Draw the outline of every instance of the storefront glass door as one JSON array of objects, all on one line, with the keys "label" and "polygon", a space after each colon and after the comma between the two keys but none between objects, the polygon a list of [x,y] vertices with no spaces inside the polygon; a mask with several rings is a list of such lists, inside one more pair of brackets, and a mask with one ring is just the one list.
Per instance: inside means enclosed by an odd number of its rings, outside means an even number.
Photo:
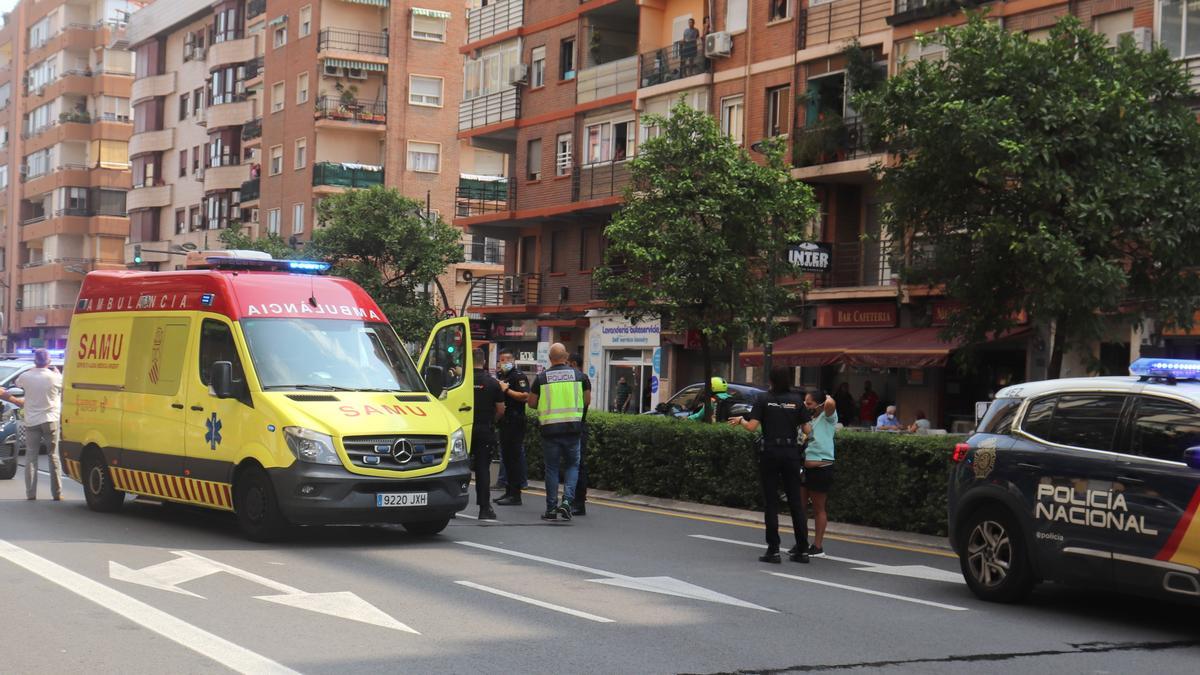
[{"label": "storefront glass door", "polygon": [[606,355],[606,378],[607,386],[605,408],[610,411],[632,414],[639,414],[649,410],[650,400],[651,352],[647,350],[607,350]]}]

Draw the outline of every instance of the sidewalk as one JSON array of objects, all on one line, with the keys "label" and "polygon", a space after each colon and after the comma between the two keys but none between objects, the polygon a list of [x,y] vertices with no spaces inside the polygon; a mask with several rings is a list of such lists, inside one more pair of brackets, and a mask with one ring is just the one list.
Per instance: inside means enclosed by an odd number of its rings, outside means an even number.
[{"label": "sidewalk", "polygon": [[[761,512],[637,495],[623,495],[609,491],[593,489],[589,487],[587,493],[587,501],[604,502],[657,509],[691,515],[762,525],[764,516]],[[892,531],[864,526],[830,522],[827,526],[827,534],[850,538],[928,548],[940,551],[952,551],[945,537],[906,532]],[[781,513],[779,518],[781,528],[792,528],[791,516]],[[529,489],[545,492],[544,482],[528,480]]]}]

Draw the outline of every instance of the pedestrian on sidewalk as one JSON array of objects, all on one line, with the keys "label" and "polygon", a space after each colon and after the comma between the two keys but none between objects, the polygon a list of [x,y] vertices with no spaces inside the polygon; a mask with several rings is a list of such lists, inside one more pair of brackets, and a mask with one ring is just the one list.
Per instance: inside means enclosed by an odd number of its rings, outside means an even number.
[{"label": "pedestrian on sidewalk", "polygon": [[529,384],[527,376],[521,371],[511,350],[503,349],[498,354],[500,385],[505,397],[505,415],[501,418],[499,437],[502,461],[498,483],[503,483],[504,495],[494,501],[501,506],[518,505],[522,503],[521,491],[526,485],[526,466],[524,450],[524,441],[526,430],[526,402],[528,398]]},{"label": "pedestrian on sidewalk", "polygon": [[486,364],[484,350],[477,348],[472,353],[474,364],[474,407],[471,446],[471,461],[476,480],[476,499],[479,510],[479,520],[496,520],[496,515],[491,505],[489,488],[491,477],[491,462],[496,443],[495,423],[505,414],[504,395],[500,383],[483,368]]},{"label": "pedestrian on sidewalk", "polygon": [[824,556],[823,539],[827,524],[827,497],[833,483],[835,454],[834,449],[834,439],[838,416],[835,400],[825,395],[822,403],[818,403],[819,393],[807,392],[804,403],[812,415],[811,432],[805,456],[801,502],[806,508],[810,498],[813,506],[815,531],[813,544],[807,549],[810,556]]},{"label": "pedestrian on sidewalk", "polygon": [[[587,477],[586,468],[587,445],[588,439],[588,428],[586,418],[589,406],[585,403],[581,425],[582,429],[580,437],[580,456],[577,482],[575,492],[575,500],[572,504],[572,516],[586,516]],[[581,355],[577,352],[571,354],[567,364],[583,373]],[[584,373],[585,390],[591,390],[590,378]]]},{"label": "pedestrian on sidewalk", "polygon": [[754,431],[762,428],[762,447],[760,455],[760,481],[764,498],[764,518],[768,548],[758,560],[779,565],[781,560],[779,551],[781,542],[778,529],[779,489],[782,483],[791,513],[796,544],[789,552],[789,558],[795,562],[808,563],[807,524],[800,487],[803,454],[800,444],[800,435],[809,420],[809,414],[800,395],[790,390],[791,373],[787,367],[774,367],[770,373],[770,390],[758,397],[748,417],[732,417],[728,423]]},{"label": "pedestrian on sidewalk", "polygon": [[50,469],[50,487],[52,498],[56,501],[62,500],[62,470],[59,452],[59,423],[61,411],[62,375],[50,366],[50,357],[47,349],[37,349],[34,353],[34,368],[27,370],[16,379],[16,386],[24,390],[23,397],[15,397],[0,388],[0,398],[25,409],[21,423],[25,430],[26,490],[28,500],[37,500],[39,454],[42,446],[46,446]]},{"label": "pedestrian on sidewalk", "polygon": [[[578,473],[582,427],[585,407],[590,404],[590,384],[581,372],[567,364],[568,352],[562,343],[551,344],[549,356],[552,366],[535,377],[527,404],[537,410],[544,454],[546,498],[547,510],[540,518],[551,521],[561,518],[569,521],[572,517],[572,509]],[[558,503],[559,469],[563,471],[563,499]]]}]

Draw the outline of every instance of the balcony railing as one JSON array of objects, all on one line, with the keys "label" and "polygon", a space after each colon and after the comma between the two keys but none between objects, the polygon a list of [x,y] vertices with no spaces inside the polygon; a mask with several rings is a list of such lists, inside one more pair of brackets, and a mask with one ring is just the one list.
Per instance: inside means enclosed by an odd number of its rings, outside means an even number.
[{"label": "balcony railing", "polygon": [[259,56],[245,63],[245,68],[244,81],[252,80],[258,77],[263,72],[265,57]]},{"label": "balcony railing", "polygon": [[537,272],[517,275],[497,275],[481,278],[474,285],[470,294],[470,305],[474,307],[496,307],[540,304],[540,295],[542,275]]},{"label": "balcony railing", "polygon": [[485,6],[468,10],[468,29],[467,44],[488,38],[500,33],[519,28],[523,23],[523,0],[500,0]]},{"label": "balcony railing", "polygon": [[502,91],[462,101],[459,107],[459,131],[482,127],[510,120],[515,120],[520,114],[520,97],[517,88],[510,88]]},{"label": "balcony railing", "polygon": [[317,51],[334,50],[381,56],[388,56],[388,35],[384,33],[378,33],[332,28],[319,31]]},{"label": "balcony railing", "polygon": [[640,55],[640,87],[648,87],[689,77],[698,74],[711,72],[711,61],[704,57],[703,40],[687,41],[682,40],[665,47]]},{"label": "balcony railing", "polygon": [[572,195],[573,201],[586,201],[622,195],[625,187],[629,183],[631,175],[629,162],[623,159],[580,165],[573,167],[572,181],[573,187]]},{"label": "balcony railing", "polygon": [[890,239],[881,241],[875,240],[865,240],[833,243],[829,271],[815,276],[814,288],[839,288],[889,286],[893,284],[893,271],[899,271],[899,262],[896,257],[900,250],[899,246]]},{"label": "balcony railing", "polygon": [[240,190],[240,197],[243,202],[257,200],[260,196],[260,179],[256,177],[242,183]]},{"label": "balcony railing", "polygon": [[242,141],[246,141],[261,137],[262,133],[262,119],[259,118],[246,123],[242,126],[241,137]]},{"label": "balcony railing", "polygon": [[508,181],[485,182],[479,181],[464,181],[456,188],[455,199],[455,217],[469,217],[497,213],[502,213],[514,210],[516,201],[516,188],[515,183]]},{"label": "balcony railing", "polygon": [[266,0],[250,0],[246,6],[246,19],[249,20],[261,15],[266,12]]},{"label": "balcony railing", "polygon": [[881,153],[885,150],[880,143],[871,141],[868,137],[867,130],[861,119],[857,119],[846,121],[839,118],[821,120],[812,126],[797,130],[793,151],[793,163],[799,167],[816,165],[861,158]]},{"label": "balcony railing", "polygon": [[366,165],[344,163],[320,162],[313,167],[313,186],[330,186],[352,188],[365,188],[384,184],[384,170],[379,167],[373,167]]},{"label": "balcony railing", "polygon": [[578,104],[599,100],[636,90],[638,86],[638,76],[639,56],[634,55],[624,58],[578,71],[576,88]]},{"label": "balcony railing", "polygon": [[358,99],[345,100],[339,97],[326,96],[318,99],[316,103],[315,114],[317,118],[381,125],[386,124],[387,110],[386,101],[370,101]]},{"label": "balcony railing", "polygon": [[464,261],[470,263],[493,264],[499,265],[504,263],[505,251],[505,244],[503,240],[487,238],[481,241],[464,240]]},{"label": "balcony railing", "polygon": [[989,0],[894,0],[895,13],[886,20],[892,25],[900,25],[913,22],[922,19],[953,13],[962,8],[970,8],[983,4]]}]

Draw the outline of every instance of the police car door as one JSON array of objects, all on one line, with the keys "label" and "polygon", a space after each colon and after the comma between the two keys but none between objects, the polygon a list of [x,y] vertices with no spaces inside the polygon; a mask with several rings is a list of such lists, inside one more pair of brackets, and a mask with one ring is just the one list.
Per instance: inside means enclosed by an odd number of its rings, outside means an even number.
[{"label": "police car door", "polygon": [[1200,524],[1194,517],[1200,502],[1200,470],[1188,468],[1183,455],[1188,448],[1200,446],[1200,409],[1184,399],[1145,392],[1136,398],[1122,452],[1116,460],[1115,488],[1122,501],[1110,513],[1116,582],[1131,589],[1163,590],[1188,596],[1200,595]]},{"label": "police car door", "polygon": [[464,317],[443,321],[436,325],[429,337],[421,356],[419,367],[422,377],[427,377],[429,366],[439,367],[443,370],[444,390],[440,397],[443,404],[460,422],[467,438],[471,439],[474,398],[473,365],[469,320]]},{"label": "police car door", "polygon": [[1024,501],[1034,529],[1033,547],[1045,577],[1058,579],[1108,583],[1112,576],[1111,535],[1105,525],[1111,500],[1114,463],[1114,444],[1128,397],[1122,393],[1086,392],[1063,392],[1032,399],[1022,421],[1012,451],[1018,491]]}]

